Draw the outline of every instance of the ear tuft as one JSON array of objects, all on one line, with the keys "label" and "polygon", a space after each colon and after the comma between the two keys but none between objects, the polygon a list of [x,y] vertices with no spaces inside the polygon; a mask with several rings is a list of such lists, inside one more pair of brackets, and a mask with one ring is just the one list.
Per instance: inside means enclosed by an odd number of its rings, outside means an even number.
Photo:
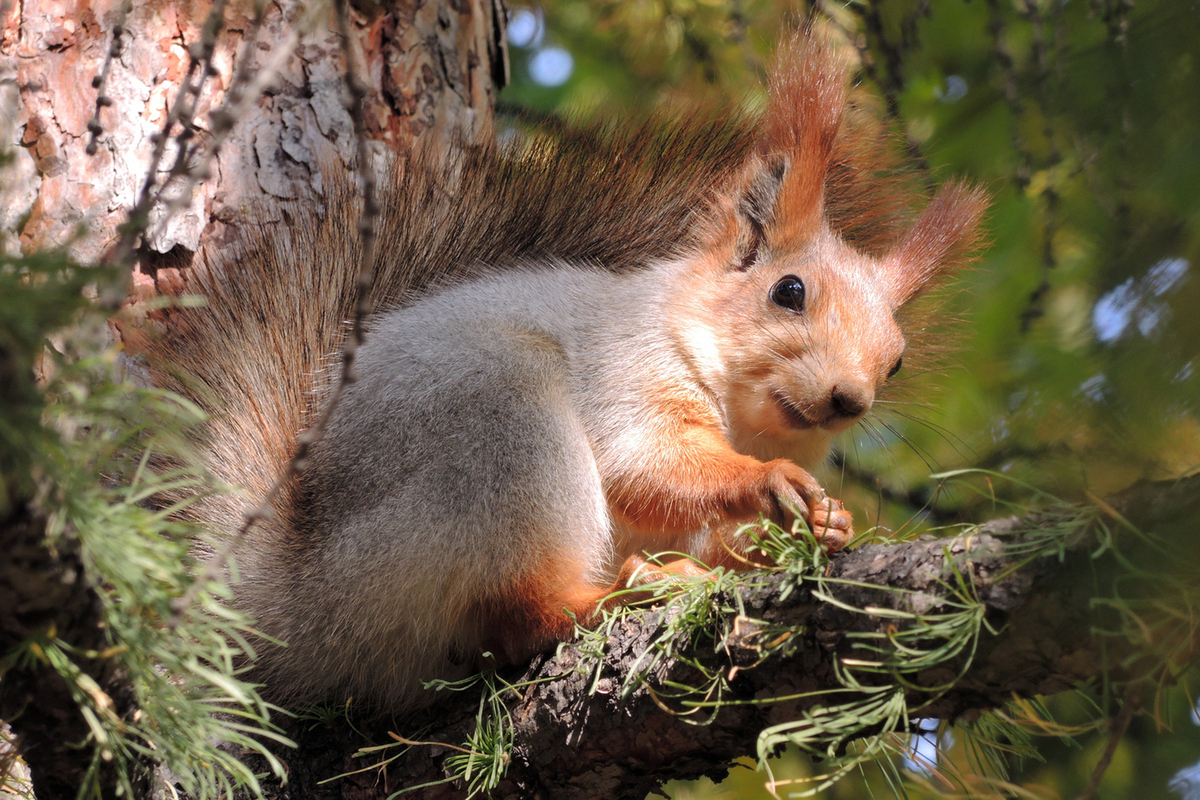
[{"label": "ear tuft", "polygon": [[798,241],[810,235],[824,214],[823,190],[847,102],[849,67],[826,33],[815,28],[807,32],[798,32],[780,44],[769,90],[770,104],[762,125],[758,148],[764,156],[783,157],[789,164],[779,189],[776,205],[774,238],[784,241]]},{"label": "ear tuft", "polygon": [[982,237],[982,218],[989,204],[988,196],[982,188],[962,182],[953,182],[943,187],[923,211],[895,249],[884,260],[886,275],[891,284],[894,303],[898,307],[909,301],[935,282],[937,278],[968,263],[970,255],[978,246]]},{"label": "ear tuft", "polygon": [[821,170],[825,168],[840,126],[848,92],[848,64],[827,35],[817,28],[807,31],[800,31],[782,40],[777,50],[769,91],[770,105],[763,123],[760,139],[760,151],[786,154],[798,163],[801,154],[816,160],[805,165]]}]

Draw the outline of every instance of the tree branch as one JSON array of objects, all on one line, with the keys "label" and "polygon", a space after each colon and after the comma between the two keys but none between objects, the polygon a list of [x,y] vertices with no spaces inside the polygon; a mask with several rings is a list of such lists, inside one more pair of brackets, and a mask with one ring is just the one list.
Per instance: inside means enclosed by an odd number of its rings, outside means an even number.
[{"label": "tree branch", "polygon": [[[584,643],[565,645],[557,656],[541,656],[523,672],[506,676],[523,688],[508,692],[512,740],[506,774],[492,798],[642,798],[671,778],[722,777],[733,760],[755,752],[759,732],[782,721],[802,718],[803,712],[865,696],[845,688],[846,659],[881,660],[877,649],[892,634],[962,608],[963,599],[978,598],[984,623],[975,649],[965,646],[955,659],[904,673],[908,714],[954,720],[1003,704],[1014,695],[1052,694],[1097,676],[1107,667],[1111,678],[1128,678],[1137,670],[1122,639],[1092,635],[1097,625],[1114,628],[1116,620],[1098,618],[1090,603],[1114,567],[1091,557],[1096,540],[1082,529],[1061,537],[1062,553],[1031,558],[1016,548],[1069,525],[1079,514],[1062,510],[996,520],[971,535],[890,545],[870,545],[833,556],[825,575],[800,582],[782,572],[746,582],[724,604],[744,611],[724,614],[706,637],[682,633],[672,643],[676,656],[662,659],[627,698],[620,690],[678,611],[666,606],[620,618],[610,632],[599,672]],[[372,766],[403,751],[401,746],[353,759],[354,750],[365,743],[344,724],[314,725],[311,720],[295,725],[301,751],[282,754],[291,768],[288,797],[385,797],[400,788],[435,783],[405,797],[446,798],[466,796],[461,784],[447,781],[447,760],[462,752],[448,747],[412,746],[385,767]],[[389,730],[419,741],[461,746],[475,730],[481,696],[465,691],[419,719],[383,721],[358,729],[379,744],[391,741]],[[1200,516],[1200,475],[1172,484],[1141,485],[1101,505],[1107,514],[1136,515],[1143,529]],[[672,684],[695,685],[715,673],[729,678],[720,710],[687,707],[666,697]],[[863,686],[895,684],[897,675],[858,674]],[[769,640],[781,630],[799,631],[783,646]],[[353,771],[359,772],[321,786],[315,782]],[[916,614],[908,622],[881,609]],[[780,697],[794,699],[756,704],[745,701]]]}]

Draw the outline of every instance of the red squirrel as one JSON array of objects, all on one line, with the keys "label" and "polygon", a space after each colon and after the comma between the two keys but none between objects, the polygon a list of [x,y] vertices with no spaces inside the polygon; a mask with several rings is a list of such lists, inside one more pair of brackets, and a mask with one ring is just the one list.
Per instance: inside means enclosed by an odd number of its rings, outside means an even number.
[{"label": "red squirrel", "polygon": [[[789,526],[796,508],[828,548],[842,547],[853,533],[850,516],[808,472],[826,457],[833,436],[864,418],[881,387],[900,369],[907,341],[896,312],[972,249],[986,201],[982,191],[957,183],[942,189],[904,229],[896,222],[908,200],[886,179],[879,128],[850,119],[849,68],[822,37],[799,35],[781,45],[765,111],[754,121],[700,114],[630,131],[558,128],[442,157],[411,157],[400,165],[386,194],[376,269],[377,312],[356,358],[356,372],[298,476],[285,485],[270,516],[233,545],[235,602],[286,650],[264,639],[254,670],[274,698],[289,702],[341,699],[395,713],[430,702],[420,682],[464,675],[483,649],[515,661],[568,636],[641,567],[646,553],[677,552],[709,567],[744,568],[747,544],[732,535],[739,524],[765,516]],[[236,531],[248,504],[264,496],[320,405],[354,299],[357,210],[351,191],[343,184],[326,196],[324,216],[309,212],[245,241],[240,254],[194,269],[187,291],[208,295],[207,307],[171,311],[169,334],[143,345],[156,381],[194,397],[212,415],[201,444],[210,471],[246,494],[200,498],[191,513],[219,530]],[[700,570],[681,558],[656,570],[689,573]]]}]

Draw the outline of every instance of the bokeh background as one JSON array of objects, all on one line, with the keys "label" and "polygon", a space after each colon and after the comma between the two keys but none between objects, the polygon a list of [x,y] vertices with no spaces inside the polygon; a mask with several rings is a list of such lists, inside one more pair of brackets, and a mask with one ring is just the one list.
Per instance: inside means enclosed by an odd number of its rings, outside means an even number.
[{"label": "bokeh background", "polygon": [[[824,476],[856,514],[885,535],[905,535],[986,519],[1047,494],[1076,502],[1118,491],[1140,480],[1168,480],[1200,469],[1200,5],[1191,0],[871,0],[800,7],[759,0],[638,0],[607,3],[551,0],[512,7],[508,32],[514,80],[500,95],[501,112],[516,117],[551,113],[587,119],[676,107],[699,98],[729,97],[751,108],[763,102],[762,85],[776,38],[813,13],[835,32],[859,66],[860,87],[894,127],[898,147],[928,183],[959,175],[985,185],[993,196],[988,249],[945,295],[936,335],[950,348],[941,369],[903,371],[904,397],[878,406],[869,421],[844,437]],[[1051,700],[1041,715],[1056,720],[1033,731],[1042,760],[1012,758],[1012,784],[985,784],[952,777],[973,767],[949,729],[914,738],[914,758],[901,767],[905,785],[871,769],[824,792],[821,797],[913,796],[1074,797],[1083,789],[1105,742],[1104,729],[1086,730],[1106,710],[1103,690]],[[1185,680],[1164,706],[1134,720],[1100,786],[1099,798],[1200,798],[1200,724]],[[672,798],[768,798],[762,773],[739,769],[717,787],[707,781],[670,787]],[[798,755],[784,755],[775,777],[803,778],[812,768]],[[938,481],[930,475],[967,467],[989,471],[963,483]],[[1171,545],[1194,559],[1200,528]],[[781,796],[804,786],[779,786]]]}]

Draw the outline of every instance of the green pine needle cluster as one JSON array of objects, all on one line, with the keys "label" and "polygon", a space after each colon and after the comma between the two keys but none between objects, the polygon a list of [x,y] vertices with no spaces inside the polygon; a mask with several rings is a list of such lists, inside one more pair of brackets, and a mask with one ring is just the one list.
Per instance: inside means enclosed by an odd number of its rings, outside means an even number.
[{"label": "green pine needle cluster", "polygon": [[[254,653],[247,637],[252,622],[226,605],[228,589],[214,581],[187,608],[179,610],[172,604],[190,587],[194,570],[193,546],[202,533],[176,516],[187,500],[169,504],[163,497],[195,496],[213,488],[189,461],[186,432],[200,421],[200,411],[174,394],[137,387],[123,374],[119,351],[108,342],[105,312],[85,298],[120,278],[101,269],[77,269],[63,253],[44,252],[30,257],[0,259],[0,414],[0,526],[26,512],[44,521],[46,548],[78,552],[87,585],[100,596],[106,647],[99,651],[79,651],[52,624],[0,655],[0,679],[47,664],[66,682],[90,733],[79,745],[90,754],[91,768],[80,797],[97,795],[96,775],[102,763],[116,768],[118,792],[128,797],[146,764],[165,766],[171,781],[195,799],[230,795],[236,785],[258,792],[257,779],[237,755],[241,750],[259,753],[280,776],[283,767],[264,747],[266,741],[286,742],[269,723],[272,710],[238,674]],[[106,665],[105,671],[123,673],[135,694],[134,712],[122,715],[82,663]],[[183,465],[172,470],[150,469],[151,462]]]}]

